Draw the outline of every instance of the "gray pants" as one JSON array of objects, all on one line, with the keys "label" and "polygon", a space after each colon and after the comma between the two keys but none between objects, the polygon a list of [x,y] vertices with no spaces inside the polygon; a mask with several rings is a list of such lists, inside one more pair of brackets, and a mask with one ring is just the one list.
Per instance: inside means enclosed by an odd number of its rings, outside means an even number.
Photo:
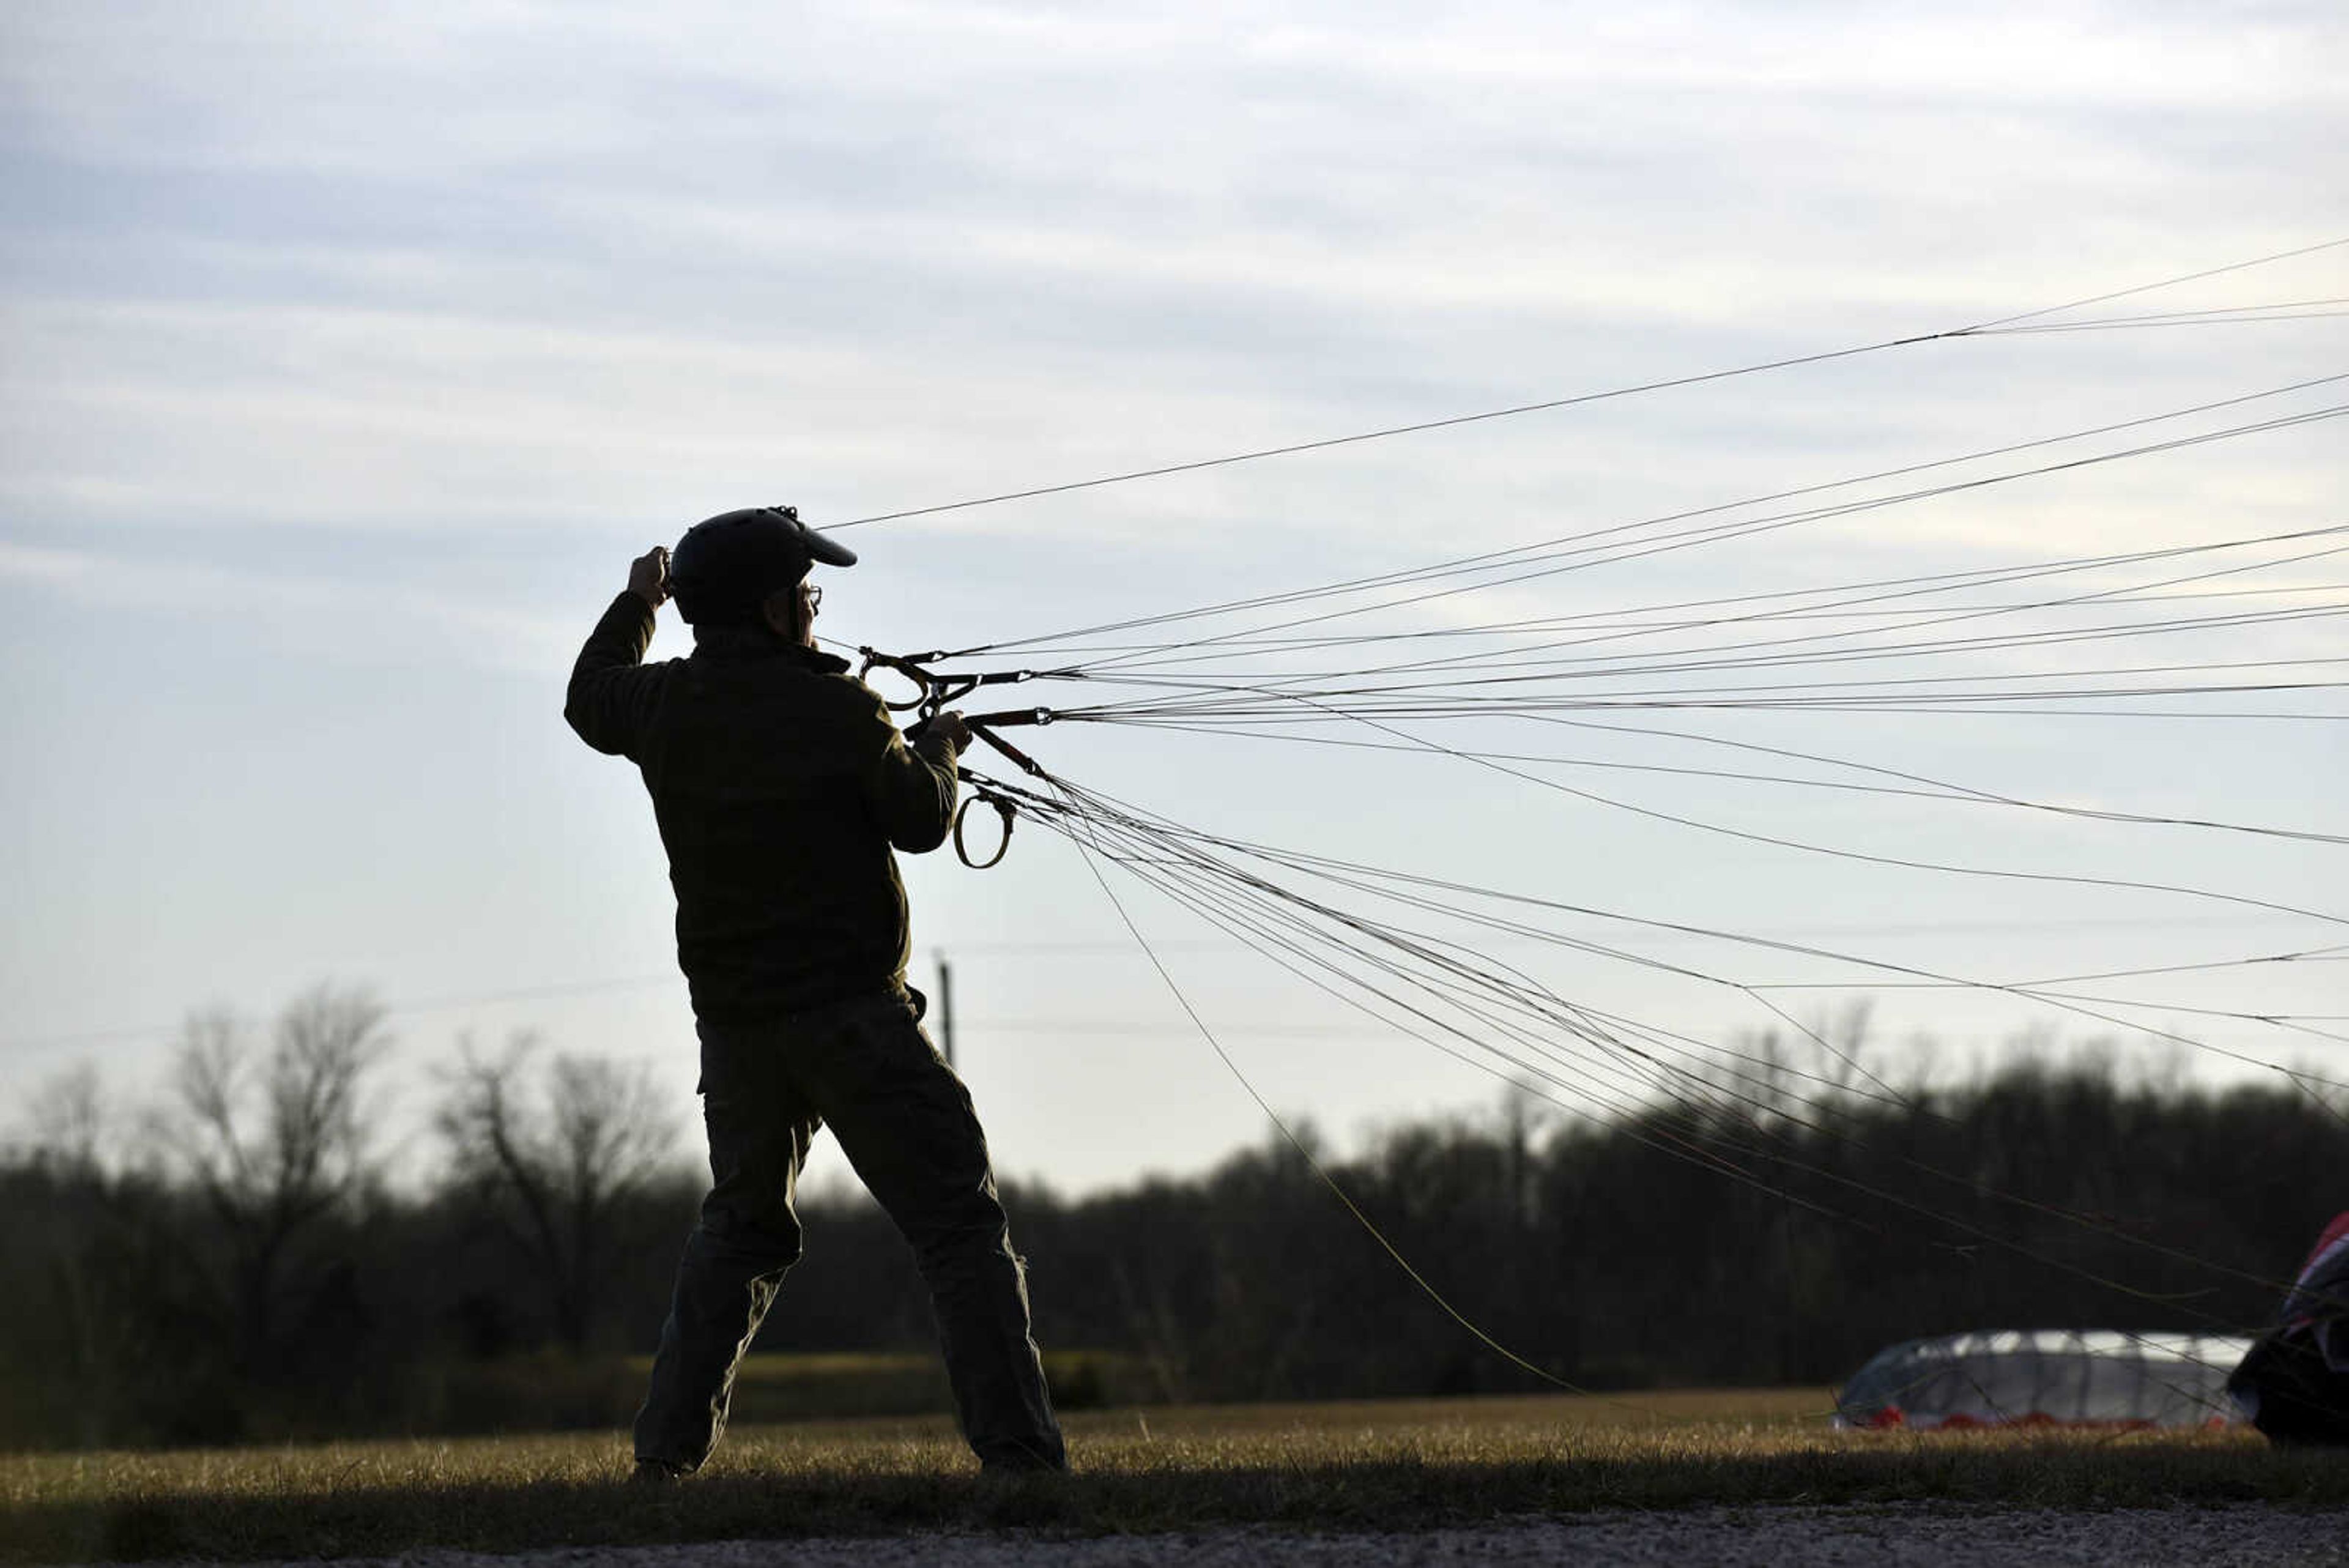
[{"label": "gray pants", "polygon": [[705,1461],[724,1429],[736,1368],[802,1242],[793,1207],[794,1188],[813,1137],[828,1122],[857,1174],[907,1241],[927,1284],[964,1436],[988,1469],[1065,1469],[1065,1453],[1031,1335],[1023,1262],[1012,1249],[982,1133],[966,1088],[928,1043],[911,1002],[885,995],[761,1024],[700,1024],[703,1106],[714,1185],[687,1242],[635,1438],[636,1456],[691,1470]]}]

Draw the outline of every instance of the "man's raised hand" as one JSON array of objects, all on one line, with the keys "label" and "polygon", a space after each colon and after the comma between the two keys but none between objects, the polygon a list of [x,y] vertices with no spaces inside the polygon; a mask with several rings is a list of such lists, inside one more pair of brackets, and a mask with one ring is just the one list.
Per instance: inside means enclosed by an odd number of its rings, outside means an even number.
[{"label": "man's raised hand", "polygon": [[627,588],[657,609],[669,596],[667,575],[669,552],[666,546],[657,545],[631,563]]}]

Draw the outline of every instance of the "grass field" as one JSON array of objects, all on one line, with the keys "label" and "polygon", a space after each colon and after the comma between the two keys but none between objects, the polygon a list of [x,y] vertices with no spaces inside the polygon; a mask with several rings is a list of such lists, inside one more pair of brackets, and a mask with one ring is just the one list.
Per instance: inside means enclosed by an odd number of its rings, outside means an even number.
[{"label": "grass field", "polygon": [[2086,1508],[2261,1501],[2297,1506],[2349,1505],[2349,1456],[2273,1452],[2248,1433],[1876,1435],[1829,1430],[1826,1389],[1164,1408],[1081,1413],[1068,1422],[1078,1474],[1065,1484],[998,1491],[975,1485],[975,1468],[946,1422],[931,1418],[737,1428],[707,1471],[674,1490],[647,1494],[625,1487],[626,1445],[618,1433],[176,1452],[0,1457],[0,1552],[12,1561],[378,1555],[438,1545],[481,1550],[1013,1526],[1085,1535],[1241,1523],[1386,1530],[1600,1509],[1927,1501]]}]

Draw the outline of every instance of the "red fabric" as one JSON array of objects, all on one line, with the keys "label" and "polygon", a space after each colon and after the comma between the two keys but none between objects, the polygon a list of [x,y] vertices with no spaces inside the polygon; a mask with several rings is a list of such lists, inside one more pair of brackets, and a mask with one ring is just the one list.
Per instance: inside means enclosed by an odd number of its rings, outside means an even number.
[{"label": "red fabric", "polygon": [[2315,1272],[2319,1265],[2335,1247],[2349,1245],[2349,1210],[2345,1210],[2334,1218],[2313,1247],[2299,1276],[2299,1282],[2304,1285]]}]

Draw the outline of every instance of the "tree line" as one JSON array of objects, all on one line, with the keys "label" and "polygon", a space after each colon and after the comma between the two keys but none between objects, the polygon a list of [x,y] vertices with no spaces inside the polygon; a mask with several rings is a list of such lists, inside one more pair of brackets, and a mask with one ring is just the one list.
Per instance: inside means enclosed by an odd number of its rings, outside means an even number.
[{"label": "tree line", "polygon": [[[2122,1075],[2106,1057],[2027,1051],[1972,1085],[1892,1091],[1853,1067],[1852,1047],[1809,1061],[1771,1038],[1744,1043],[1754,1069],[1738,1097],[1699,1105],[1661,1098],[1632,1116],[1575,1120],[1521,1087],[1489,1112],[1392,1127],[1347,1158],[1325,1153],[1305,1121],[1205,1171],[1076,1198],[1012,1182],[1004,1195],[1031,1272],[1039,1339],[1050,1349],[1096,1352],[1115,1376],[1060,1376],[1063,1399],[1240,1400],[1504,1391],[1547,1386],[1463,1328],[1386,1251],[1389,1243],[1453,1309],[1556,1378],[1588,1388],[1835,1382],[1888,1342],[1970,1327],[2102,1327],[2248,1332],[2262,1324],[2315,1230],[2349,1200],[2349,1119],[2320,1084],[2281,1078],[2220,1089]],[[623,1422],[702,1185],[681,1116],[636,1068],[513,1041],[494,1053],[468,1045],[437,1078],[428,1176],[395,1185],[374,1130],[387,1043],[381,1009],[362,992],[319,988],[285,1008],[266,1035],[222,1011],[187,1021],[156,1104],[112,1135],[96,1075],[78,1069],[36,1096],[0,1164],[0,1443],[88,1447]],[[761,1350],[922,1351],[931,1345],[927,1306],[903,1245],[869,1201],[843,1193],[802,1201],[810,1247],[760,1338]]]}]

